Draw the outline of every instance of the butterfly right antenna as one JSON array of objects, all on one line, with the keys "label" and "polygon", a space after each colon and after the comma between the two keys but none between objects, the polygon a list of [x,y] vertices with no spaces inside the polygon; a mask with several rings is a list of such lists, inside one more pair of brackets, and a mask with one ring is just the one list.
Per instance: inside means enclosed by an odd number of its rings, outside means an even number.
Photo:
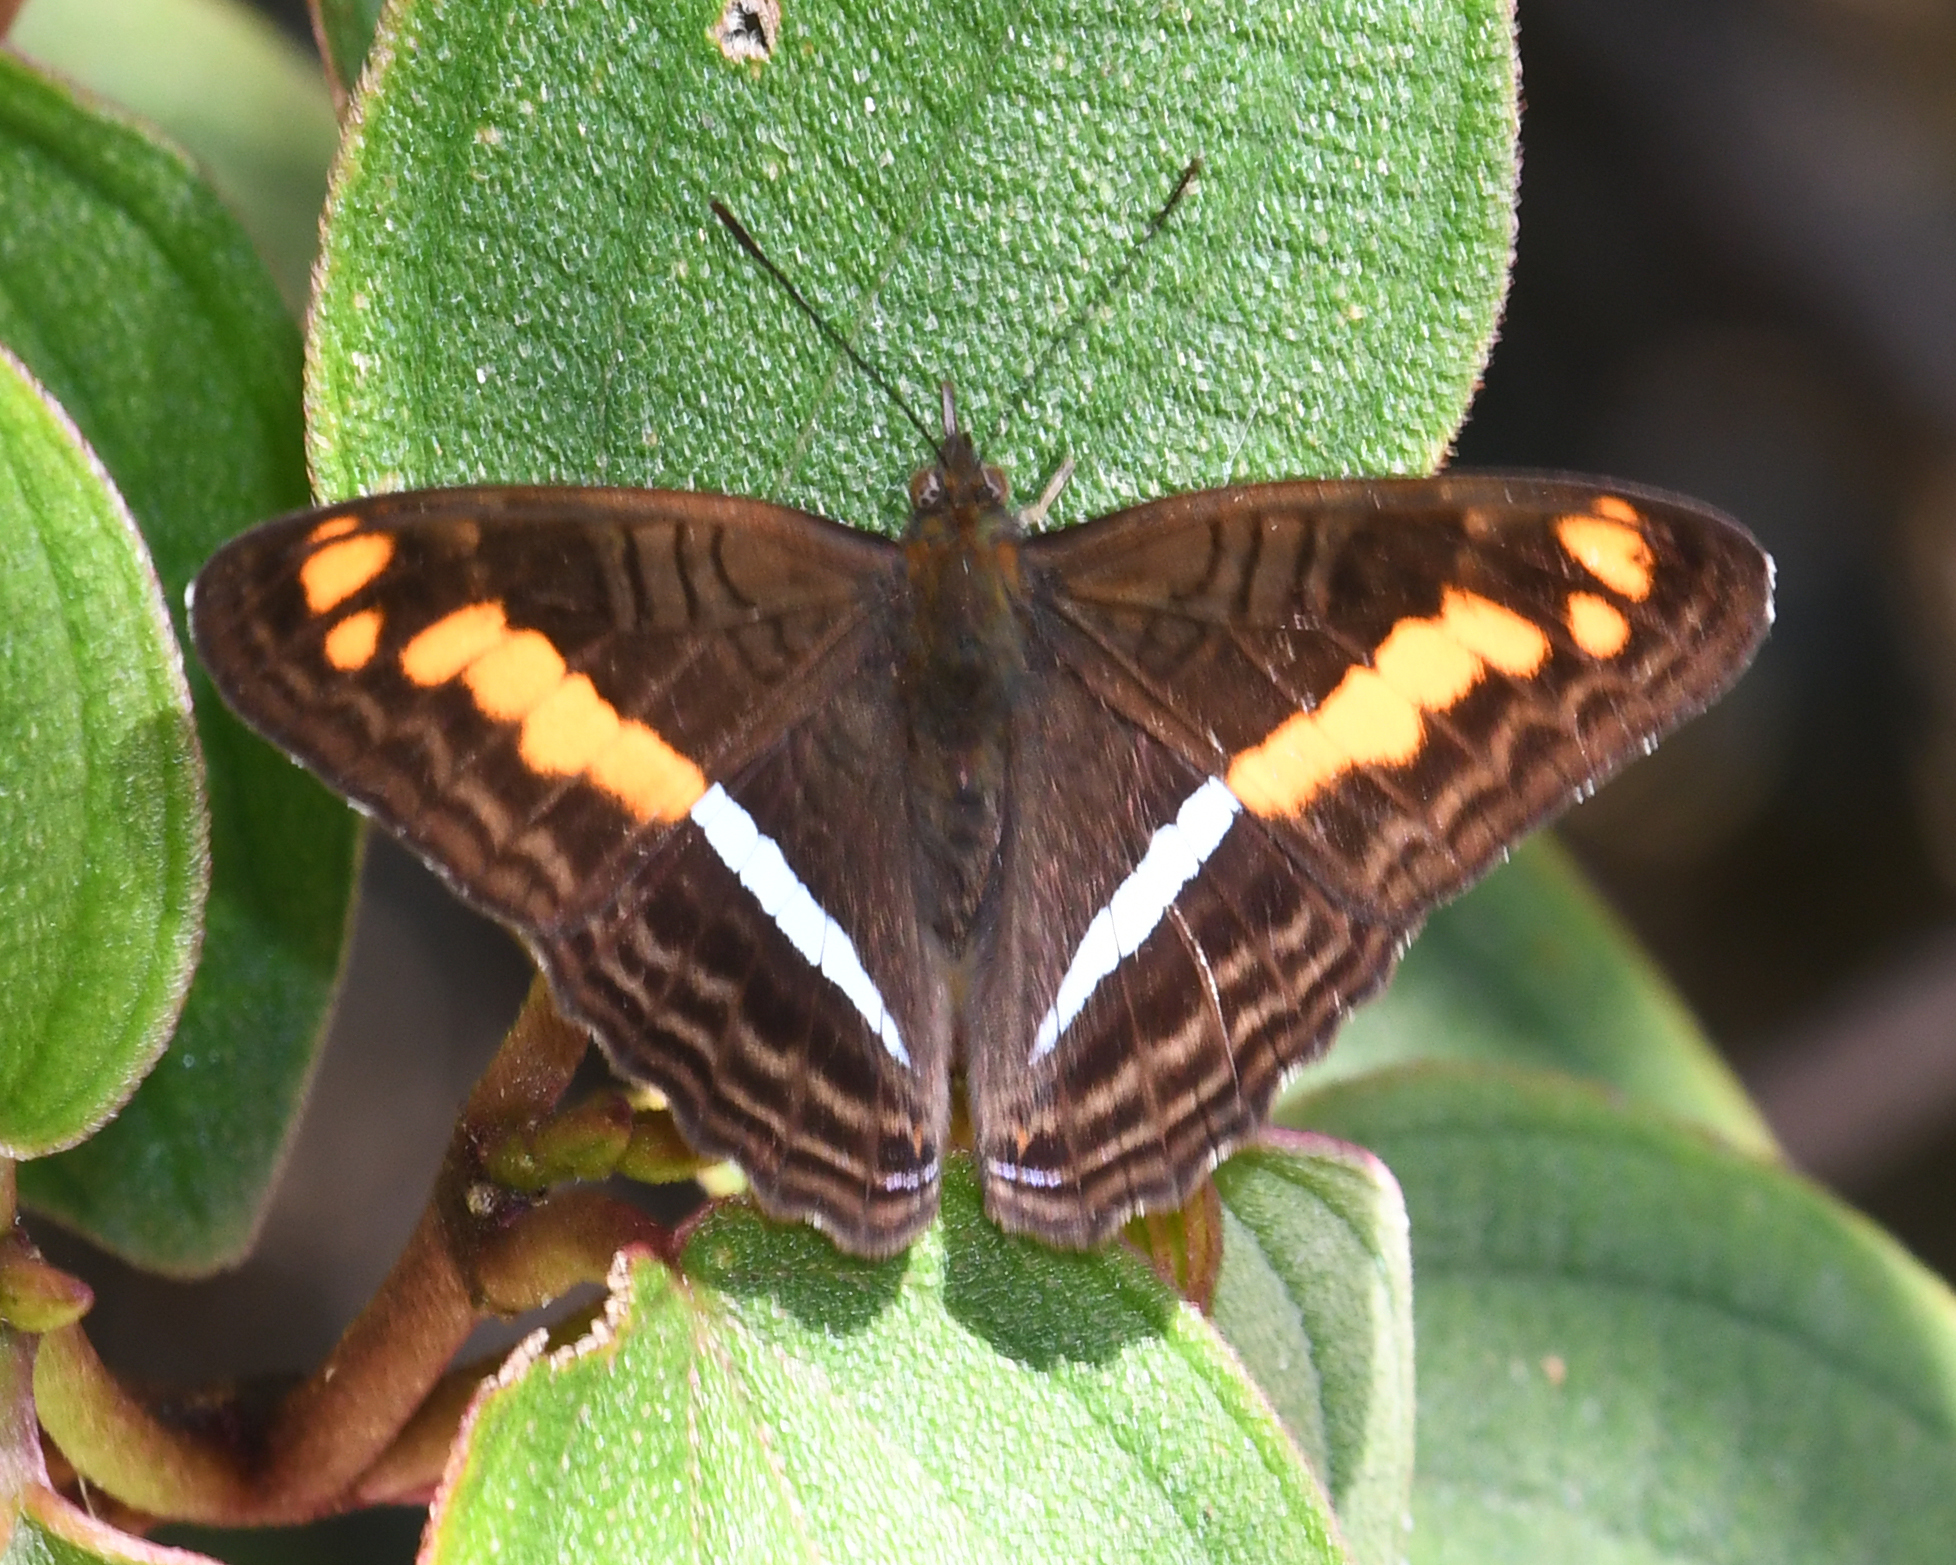
[{"label": "butterfly right antenna", "polygon": [[1075,311],[1064,330],[1048,342],[1010,397],[1004,402],[1001,420],[993,432],[992,443],[1002,434],[1008,420],[1055,356],[1079,337],[1088,321],[1129,277],[1148,245],[1158,236],[1196,178],[1203,172],[1203,159],[1198,155],[1187,164],[1167,199],[1132,246],[1122,263],[1106,276],[1087,305]]}]

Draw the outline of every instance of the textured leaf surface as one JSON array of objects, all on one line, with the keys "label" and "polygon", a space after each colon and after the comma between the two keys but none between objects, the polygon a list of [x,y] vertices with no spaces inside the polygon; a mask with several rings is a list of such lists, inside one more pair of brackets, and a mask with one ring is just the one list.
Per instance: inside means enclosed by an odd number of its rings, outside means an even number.
[{"label": "textured leaf surface", "polygon": [[1282,1418],[1330,1493],[1351,1558],[1358,1565],[1396,1565],[1405,1552],[1414,1462],[1414,1355],[1411,1265],[1405,1209],[1397,1185],[1382,1163],[1362,1150],[1324,1137],[1272,1131],[1218,1168],[1215,1181],[1224,1201],[1225,1246],[1211,1318]]},{"label": "textured leaf surface", "polygon": [[1610,1106],[1566,1080],[1435,1065],[1334,1086],[1299,1107],[1313,1126],[1378,1152],[1404,1187],[1413,1237],[1419,1355],[1418,1454],[1412,1558],[1418,1565],[1716,1562],[1720,1565],[1942,1565],[1956,1536],[1956,1299],[1882,1233],[1803,1181],[1684,1128]]},{"label": "textured leaf surface", "polygon": [[[310,382],[314,468],[326,494],[476,479],[638,483],[775,497],[888,531],[903,520],[905,479],[928,451],[878,391],[840,361],[709,216],[709,198],[723,198],[822,309],[928,411],[948,376],[983,447],[1027,488],[1071,452],[1081,465],[1060,519],[1074,520],[1140,497],[1251,477],[1429,468],[1445,450],[1483,362],[1503,284],[1510,235],[1515,119],[1510,10],[1499,0],[1339,0],[1216,7],[965,3],[928,12],[866,0],[788,4],[768,58],[730,62],[699,5],[509,7],[426,0],[384,17],[369,89],[337,173]],[[1206,166],[1189,199],[1124,281],[1118,269],[1184,166],[1198,154]],[[1083,334],[1018,387],[1066,322],[1111,287]]]},{"label": "textured leaf surface", "polygon": [[[1305,1096],[1327,1083],[1418,1059],[1476,1061],[1566,1072],[1607,1086],[1631,1101],[1714,1129],[1743,1150],[1770,1151],[1774,1143],[1764,1121],[1669,985],[1551,837],[1538,835],[1469,895],[1437,911],[1405,957],[1387,993],[1352,1017],[1327,1058],[1299,1075],[1286,1097]],[[1280,1104],[1276,1119],[1298,1124]]]},{"label": "textured leaf surface", "polygon": [[1205,1323],[1124,1252],[1068,1256],[1005,1237],[982,1216],[969,1167],[958,1164],[947,1176],[943,1221],[903,1258],[876,1266],[845,1259],[809,1229],[770,1226],[744,1208],[722,1208],[690,1241],[679,1274],[641,1257],[620,1276],[609,1330],[584,1350],[513,1365],[476,1407],[433,1517],[423,1557],[435,1561],[590,1559],[959,1561],[1339,1561],[1323,1495],[1272,1414]]},{"label": "textured leaf surface", "polygon": [[[296,334],[249,242],[181,155],[132,125],[86,106],[18,60],[0,54],[0,334],[74,420],[113,478],[144,532],[179,630],[183,588],[213,547],[249,522],[305,503]],[[203,955],[173,1045],[121,1117],[88,1144],[22,1170],[25,1198],[142,1264],[179,1273],[210,1269],[243,1253],[303,1091],[339,961],[357,839],[350,812],[229,718],[193,666],[190,673],[210,791],[212,882]]]},{"label": "textured leaf surface", "polygon": [[32,0],[8,39],[17,50],[156,125],[191,153],[268,262],[290,309],[297,314],[307,298],[329,163],[338,139],[333,110],[316,64],[264,16],[239,0]]},{"label": "textured leaf surface", "polygon": [[13,1159],[39,1155],[84,1138],[121,1106],[168,1041],[194,967],[208,878],[207,837],[202,772],[180,654],[143,541],[110,482],[71,426],[15,359],[0,351],[0,974],[0,1150]]}]

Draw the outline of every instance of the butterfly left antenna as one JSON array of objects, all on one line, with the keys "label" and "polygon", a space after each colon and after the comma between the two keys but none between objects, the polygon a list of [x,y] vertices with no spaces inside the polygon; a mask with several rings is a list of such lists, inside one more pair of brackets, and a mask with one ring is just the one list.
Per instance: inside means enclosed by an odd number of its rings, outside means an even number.
[{"label": "butterfly left antenna", "polygon": [[748,231],[716,197],[710,200],[710,208],[715,216],[749,254],[788,295],[828,341],[890,398],[941,461],[942,453],[938,442],[904,398],[802,294],[791,280],[766,255]]}]

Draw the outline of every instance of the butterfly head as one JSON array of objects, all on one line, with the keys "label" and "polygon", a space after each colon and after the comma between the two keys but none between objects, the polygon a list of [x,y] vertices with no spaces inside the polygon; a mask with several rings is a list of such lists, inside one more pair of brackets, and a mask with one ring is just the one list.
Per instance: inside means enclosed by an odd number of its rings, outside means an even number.
[{"label": "butterfly head", "polygon": [[934,463],[915,472],[909,485],[912,510],[909,537],[930,539],[969,535],[987,539],[1019,533],[1018,521],[1009,507],[1010,487],[1002,468],[981,462],[971,438],[958,427],[952,389],[947,382],[942,388],[944,431]]}]

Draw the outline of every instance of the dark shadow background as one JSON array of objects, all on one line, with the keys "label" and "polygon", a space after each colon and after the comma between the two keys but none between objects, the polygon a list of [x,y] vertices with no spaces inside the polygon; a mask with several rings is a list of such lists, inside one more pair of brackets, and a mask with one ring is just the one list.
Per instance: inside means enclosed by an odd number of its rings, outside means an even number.
[{"label": "dark shadow background", "polygon": [[[1914,0],[1520,0],[1524,95],[1521,233],[1507,322],[1459,448],[1460,463],[1562,466],[1674,487],[1718,503],[1748,523],[1779,560],[1779,622],[1772,641],[1736,694],[1574,815],[1563,834],[1670,973],[1762,1103],[1794,1160],[1876,1218],[1947,1278],[1956,1270],[1956,795],[1956,6]],[[173,1379],[298,1367],[318,1360],[382,1275],[422,1204],[454,1111],[522,996],[526,968],[505,936],[470,917],[396,848],[371,846],[352,974],[304,1126],[260,1251],[236,1274],[190,1286],[142,1278],[55,1234],[48,1247],[102,1290],[91,1330],[109,1360]],[[394,1513],[346,1519],[299,1535],[173,1536],[239,1562],[409,1559],[420,1518]],[[310,48],[302,0],[260,0]]]}]

